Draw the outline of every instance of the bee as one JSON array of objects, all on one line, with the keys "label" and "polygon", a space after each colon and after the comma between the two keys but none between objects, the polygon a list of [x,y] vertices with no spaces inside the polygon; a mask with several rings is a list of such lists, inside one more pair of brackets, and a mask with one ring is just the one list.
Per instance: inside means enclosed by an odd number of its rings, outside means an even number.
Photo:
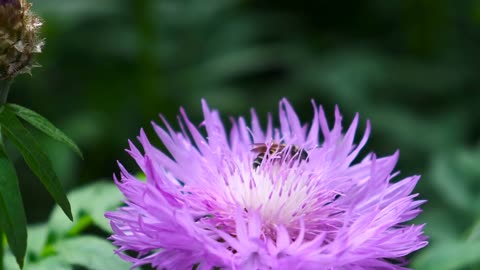
[{"label": "bee", "polygon": [[258,154],[253,162],[253,168],[256,169],[260,166],[267,152],[271,156],[278,154],[282,158],[306,160],[308,159],[308,153],[303,149],[295,145],[289,145],[282,143],[281,144],[275,143],[268,145],[264,143],[257,143],[253,145],[251,151]]}]

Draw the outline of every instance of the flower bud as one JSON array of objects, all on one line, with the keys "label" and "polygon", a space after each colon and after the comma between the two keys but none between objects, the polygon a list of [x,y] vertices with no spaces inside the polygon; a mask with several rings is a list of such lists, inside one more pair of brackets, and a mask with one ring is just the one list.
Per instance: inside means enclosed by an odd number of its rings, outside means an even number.
[{"label": "flower bud", "polygon": [[0,5],[12,4],[15,5],[20,6],[20,1],[18,0],[0,0]]},{"label": "flower bud", "polygon": [[42,24],[41,19],[30,12],[31,5],[24,0],[0,0],[0,79],[12,79],[17,75],[23,73],[29,73],[32,67],[34,67],[33,56],[36,53],[40,53],[44,42],[38,36],[38,30]]}]

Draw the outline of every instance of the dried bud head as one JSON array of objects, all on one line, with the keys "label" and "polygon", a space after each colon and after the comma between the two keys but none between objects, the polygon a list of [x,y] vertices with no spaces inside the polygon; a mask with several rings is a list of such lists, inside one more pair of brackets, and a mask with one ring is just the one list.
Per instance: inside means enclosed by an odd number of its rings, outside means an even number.
[{"label": "dried bud head", "polygon": [[20,4],[19,0],[0,0],[0,6],[6,5],[9,4],[13,5],[20,6]]},{"label": "dried bud head", "polygon": [[33,60],[33,54],[40,53],[44,42],[38,36],[39,29],[42,24],[40,19],[30,12],[31,5],[24,0],[0,0],[0,79],[12,79],[17,75],[23,73],[29,73],[31,69],[34,65]]}]

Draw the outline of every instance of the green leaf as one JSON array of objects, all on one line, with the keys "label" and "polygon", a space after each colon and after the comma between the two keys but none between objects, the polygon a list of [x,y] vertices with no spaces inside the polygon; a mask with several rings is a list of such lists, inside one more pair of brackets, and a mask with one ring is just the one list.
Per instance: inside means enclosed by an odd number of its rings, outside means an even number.
[{"label": "green leaf", "polygon": [[[53,254],[48,254],[46,258],[44,258],[42,253],[44,250],[46,245],[49,232],[48,231],[48,227],[42,223],[43,224],[31,225],[28,226],[27,252],[24,268],[29,270],[36,269],[63,269],[54,267],[52,263],[43,261],[49,261],[49,258],[55,257],[51,255]],[[14,257],[10,249],[7,249],[5,253],[5,269],[10,270],[18,270],[19,268],[15,261]],[[32,262],[36,262],[33,265]],[[46,266],[52,266],[50,268]]]},{"label": "green leaf", "polygon": [[28,270],[70,270],[73,268],[59,256],[50,256],[36,263],[29,265],[28,266]]},{"label": "green leaf", "polygon": [[[30,270],[72,270],[72,266],[71,266],[61,258],[57,255],[44,258],[37,262],[32,263],[27,261],[25,265],[25,269]],[[5,261],[5,270],[19,270],[18,265],[15,264],[13,256],[10,252],[6,252]]]},{"label": "green leaf", "polygon": [[14,167],[8,158],[2,146],[0,144],[0,225],[6,234],[10,248],[15,256],[16,260],[20,267],[23,267],[23,263],[26,251],[27,237],[27,227],[25,214],[17,177]]},{"label": "green leaf", "polygon": [[17,116],[23,119],[29,123],[36,128],[52,138],[62,143],[63,143],[69,147],[75,152],[83,159],[83,155],[81,151],[77,145],[65,134],[60,130],[54,126],[51,122],[44,117],[37,113],[27,108],[14,104],[5,105],[15,112]]},{"label": "green leaf", "polygon": [[464,211],[465,214],[477,210],[471,208],[474,204],[474,199],[471,188],[467,185],[467,181],[465,175],[457,171],[452,165],[452,160],[447,155],[443,154],[435,157],[431,167],[433,186],[447,203],[451,206],[456,208],[456,209]]},{"label": "green leaf", "polygon": [[469,231],[468,238],[467,236],[467,241],[480,241],[480,220],[478,220]]},{"label": "green leaf", "polygon": [[117,270],[129,269],[130,264],[122,260],[113,253],[114,247],[107,241],[101,238],[92,236],[85,236],[83,237],[78,237],[61,241],[56,245],[58,256],[63,260],[73,265],[80,265],[92,270],[116,269]]},{"label": "green leaf", "polygon": [[[18,270],[20,269],[18,264],[14,256],[11,252],[11,250],[7,249],[4,253],[4,261],[3,259],[4,269],[7,270]],[[28,262],[25,262],[24,268],[29,270],[27,264],[28,266]],[[27,257],[28,259],[28,256]]]},{"label": "green leaf", "polygon": [[432,270],[448,270],[463,269],[466,267],[480,262],[479,249],[480,251],[480,241],[464,242],[455,242],[444,242],[436,246],[432,246],[426,249],[417,257],[413,263],[413,269]]},{"label": "green leaf", "polygon": [[429,238],[432,242],[441,241],[443,242],[448,241],[453,241],[461,236],[463,231],[459,225],[458,227],[458,220],[455,220],[448,211],[444,211],[443,209],[436,209],[428,208],[428,204],[426,210],[413,221],[417,224],[427,223],[424,233],[429,236]]},{"label": "green leaf", "polygon": [[[4,233],[2,228],[0,224],[0,262],[2,265],[3,266],[5,250],[4,251],[5,245],[3,240],[4,236]],[[3,215],[3,213],[0,213],[0,215]],[[1,270],[1,266],[0,268]]]},{"label": "green leaf", "polygon": [[28,231],[27,250],[28,256],[40,257],[43,250],[47,242],[48,234],[48,227],[44,224],[38,224],[34,225],[29,225],[28,227]]},{"label": "green leaf", "polygon": [[10,139],[20,151],[26,162],[29,167],[41,181],[53,198],[60,206],[64,212],[71,220],[73,219],[69,201],[61,184],[53,169],[49,158],[45,155],[40,146],[31,134],[21,123],[12,110],[7,107],[2,107],[0,110],[0,123],[2,126],[2,130],[8,139]]},{"label": "green leaf", "polygon": [[68,234],[71,235],[76,235],[83,229],[92,223],[104,230],[111,233],[111,228],[108,221],[104,216],[105,212],[108,211],[113,210],[122,204],[123,197],[114,183],[105,181],[99,180],[84,187],[78,188],[68,194],[68,196],[73,205],[72,212],[76,223],[67,222],[62,216],[60,208],[56,207],[52,213],[49,222],[49,226],[51,230],[61,237],[63,237]]}]

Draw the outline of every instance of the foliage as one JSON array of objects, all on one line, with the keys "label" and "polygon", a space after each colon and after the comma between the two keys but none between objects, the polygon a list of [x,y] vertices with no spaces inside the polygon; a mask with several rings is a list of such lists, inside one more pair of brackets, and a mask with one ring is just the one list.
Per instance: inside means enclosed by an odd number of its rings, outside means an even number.
[{"label": "foliage", "polygon": [[[79,149],[68,137],[55,127],[46,119],[34,112],[18,105],[2,104],[0,108],[0,126],[2,134],[14,144],[25,160],[29,167],[40,180],[45,187],[62,209],[65,214],[72,220],[72,215],[69,202],[59,180],[54,171],[50,161],[29,131],[23,125],[17,117],[21,117],[51,137],[64,143],[72,147],[81,154]],[[4,142],[0,139],[0,204],[1,228],[5,232],[12,251],[16,258],[18,264],[22,269],[25,254],[27,238],[26,223],[25,213],[20,192],[17,176],[15,170],[4,149]]]},{"label": "foliage", "polygon": [[[111,269],[128,270],[130,265],[118,258],[113,252],[114,247],[104,238],[111,230],[103,216],[104,212],[113,209],[121,204],[121,197],[115,185],[104,181],[99,181],[88,186],[80,188],[68,194],[71,202],[74,219],[73,223],[65,220],[60,207],[56,207],[46,223],[29,226],[29,238],[25,269],[46,270],[56,269],[61,270],[74,269],[79,266],[85,269],[98,270]],[[18,269],[12,254],[7,251],[6,258],[6,270],[12,270]],[[95,235],[87,232],[95,228],[102,229],[101,233],[97,231]]]}]

